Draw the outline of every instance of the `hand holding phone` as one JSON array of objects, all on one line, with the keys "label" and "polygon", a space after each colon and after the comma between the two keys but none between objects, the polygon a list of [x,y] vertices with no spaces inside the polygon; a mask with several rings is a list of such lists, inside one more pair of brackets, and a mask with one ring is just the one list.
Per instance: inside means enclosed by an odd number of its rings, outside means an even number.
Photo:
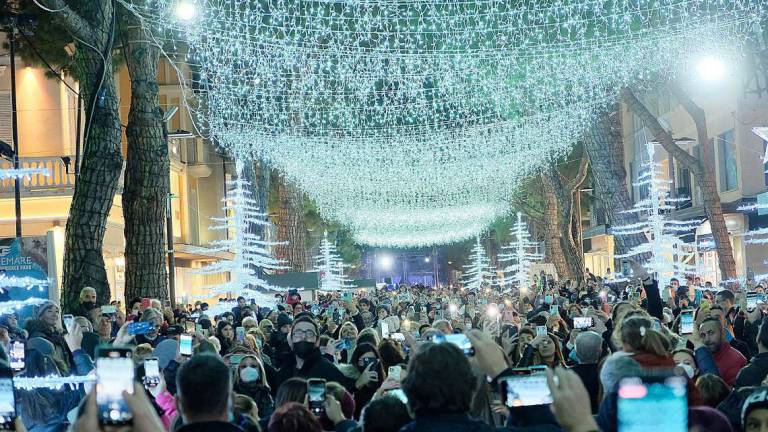
[{"label": "hand holding phone", "polygon": [[134,377],[133,351],[130,347],[98,347],[96,354],[96,373],[97,377],[96,392],[96,398],[99,414],[100,423],[104,425],[125,425],[131,423],[133,415],[123,397],[123,392],[133,393],[134,387],[133,383]]},{"label": "hand holding phone", "polygon": [[551,404],[553,400],[551,392],[547,383],[546,373],[540,369],[526,368],[514,368],[509,375],[504,376],[498,379],[499,385],[499,390],[502,402],[508,407],[514,407],[544,405]]},{"label": "hand holding phone", "polygon": [[401,367],[399,366],[390,366],[388,369],[388,377],[389,379],[393,379],[399,381],[401,380]]},{"label": "hand holding phone", "polygon": [[15,340],[11,342],[9,348],[9,360],[10,366],[13,371],[20,371],[25,369],[25,342],[21,340]]},{"label": "hand holding phone", "polygon": [[310,378],[307,383],[307,398],[310,411],[317,417],[322,417],[325,412],[326,386],[325,387],[326,382],[324,379]]},{"label": "hand holding phone", "polygon": [[183,356],[191,356],[193,351],[192,342],[192,335],[186,333],[181,335],[180,334],[179,345],[179,353]]},{"label": "hand holding phone", "polygon": [[583,317],[573,317],[574,328],[576,329],[583,330],[588,329],[594,326],[594,318],[590,316]]},{"label": "hand holding phone", "polygon": [[680,335],[688,335],[694,333],[694,310],[688,309],[689,310],[684,310],[680,312]]},{"label": "hand holding phone", "polygon": [[144,360],[144,367],[145,375],[143,381],[146,386],[157,386],[160,382],[160,376],[159,361],[157,357],[149,357]]}]

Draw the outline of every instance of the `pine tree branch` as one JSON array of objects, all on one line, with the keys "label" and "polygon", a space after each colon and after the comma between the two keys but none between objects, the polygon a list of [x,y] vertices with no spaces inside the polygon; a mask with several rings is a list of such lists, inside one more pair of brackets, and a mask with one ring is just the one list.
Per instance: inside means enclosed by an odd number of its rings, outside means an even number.
[{"label": "pine tree branch", "polygon": [[699,175],[704,167],[696,157],[692,156],[676,144],[671,134],[664,129],[658,120],[636,96],[630,89],[625,87],[621,92],[622,99],[632,111],[641,119],[645,126],[649,128],[654,135],[654,137],[671,156],[676,159],[694,173],[694,175]]},{"label": "pine tree branch", "polygon": [[36,0],[42,5],[49,9],[55,10],[54,17],[64,28],[76,38],[92,45],[98,45],[94,37],[94,30],[88,21],[71,9],[67,3],[63,0]]}]

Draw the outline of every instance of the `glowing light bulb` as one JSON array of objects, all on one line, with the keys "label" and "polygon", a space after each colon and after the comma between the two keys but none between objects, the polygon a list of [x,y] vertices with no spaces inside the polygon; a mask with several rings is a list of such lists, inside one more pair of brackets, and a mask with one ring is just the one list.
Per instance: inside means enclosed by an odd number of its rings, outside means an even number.
[{"label": "glowing light bulb", "polygon": [[176,4],[175,11],[175,15],[179,20],[184,21],[190,21],[194,19],[197,14],[197,9],[195,4],[185,0],[181,0]]},{"label": "glowing light bulb", "polygon": [[707,57],[701,60],[700,60],[697,66],[697,70],[699,75],[703,80],[712,82],[721,80],[725,75],[725,66],[719,58],[713,57]]}]

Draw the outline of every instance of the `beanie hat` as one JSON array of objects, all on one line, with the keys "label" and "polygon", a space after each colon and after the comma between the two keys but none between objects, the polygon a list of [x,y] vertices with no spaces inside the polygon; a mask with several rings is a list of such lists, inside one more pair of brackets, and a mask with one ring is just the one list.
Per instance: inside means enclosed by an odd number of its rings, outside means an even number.
[{"label": "beanie hat", "polygon": [[751,412],[757,409],[764,409],[768,408],[768,387],[758,387],[744,402],[741,417],[742,425],[746,425],[746,419]]},{"label": "beanie hat", "polygon": [[278,313],[277,324],[277,328],[279,329],[285,325],[291,325],[292,323],[292,319],[285,313],[280,313],[279,315]]},{"label": "beanie hat", "polygon": [[46,301],[42,303],[37,307],[36,312],[36,316],[39,320],[43,313],[51,307],[58,306],[57,304],[49,300],[46,300]]},{"label": "beanie hat", "polygon": [[728,418],[721,412],[709,406],[698,406],[689,408],[688,415],[688,423],[689,429],[705,430],[709,432],[733,432],[734,430]]}]

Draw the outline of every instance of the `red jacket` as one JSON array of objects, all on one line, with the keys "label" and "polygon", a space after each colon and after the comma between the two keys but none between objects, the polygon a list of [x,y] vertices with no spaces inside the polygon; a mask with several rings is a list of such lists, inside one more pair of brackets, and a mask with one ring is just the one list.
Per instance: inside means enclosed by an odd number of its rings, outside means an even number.
[{"label": "red jacket", "polygon": [[747,362],[746,358],[737,350],[732,347],[728,342],[724,342],[721,346],[719,350],[712,354],[718,368],[722,379],[731,387],[735,384],[738,374],[743,367],[746,366]]}]

